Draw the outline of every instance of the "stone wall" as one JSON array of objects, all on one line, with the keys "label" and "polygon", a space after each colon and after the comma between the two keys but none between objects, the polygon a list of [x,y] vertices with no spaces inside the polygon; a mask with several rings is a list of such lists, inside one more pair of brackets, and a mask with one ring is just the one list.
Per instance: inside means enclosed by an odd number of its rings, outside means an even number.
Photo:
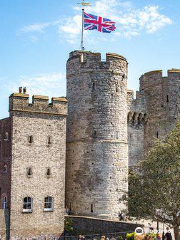
[{"label": "stone wall", "polygon": [[78,236],[80,234],[86,235],[91,234],[101,234],[105,235],[108,233],[128,232],[134,232],[134,230],[138,227],[143,227],[143,224],[139,224],[123,222],[106,220],[88,217],[78,216],[66,216],[66,219],[70,219],[72,221],[73,227]]},{"label": "stone wall", "polygon": [[128,177],[128,157],[127,134],[127,69],[128,65],[126,59],[120,55],[112,54],[107,54],[106,61],[101,62],[101,55],[97,53],[75,51],[71,53],[67,65],[67,98],[69,102],[67,130],[67,159],[66,182],[66,204],[74,214],[79,215],[102,217],[110,219],[118,219],[118,213],[126,208],[125,204],[121,199],[123,194],[128,190],[127,175]]},{"label": "stone wall", "polygon": [[[52,105],[49,105],[47,98],[40,96],[34,97],[35,101],[30,105],[28,102],[28,95],[24,94],[14,94],[10,96],[10,112],[12,131],[12,141],[11,196],[10,230],[11,238],[16,237],[23,238],[52,235],[55,236],[60,236],[64,228],[64,209],[65,187],[65,163],[66,141],[66,125],[67,103],[66,99],[54,99]],[[33,200],[33,207],[32,211],[23,211],[23,199],[30,196]],[[44,207],[44,199],[48,196],[53,197],[53,209],[47,211]],[[32,138],[30,143],[29,139],[30,135]],[[29,174],[29,169],[31,169],[31,174]]]},{"label": "stone wall", "polygon": [[136,99],[134,99],[134,95],[133,91],[128,90],[128,96],[127,100],[128,106],[128,119],[127,117],[128,125],[128,145],[129,163],[129,167],[134,167],[144,156],[144,134],[145,128],[147,121],[147,100],[149,100],[143,96],[140,92],[136,92]]}]

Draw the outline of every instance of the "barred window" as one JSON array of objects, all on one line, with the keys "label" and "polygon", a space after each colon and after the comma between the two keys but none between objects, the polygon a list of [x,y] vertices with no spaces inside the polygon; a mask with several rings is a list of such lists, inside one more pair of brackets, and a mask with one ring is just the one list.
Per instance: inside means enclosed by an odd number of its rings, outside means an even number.
[{"label": "barred window", "polygon": [[53,209],[54,205],[53,207],[54,202],[53,197],[49,196],[47,196],[46,198],[45,196],[44,203],[44,211],[53,211]]},{"label": "barred window", "polygon": [[33,198],[29,197],[25,197],[23,200],[23,212],[32,212],[33,208]]}]

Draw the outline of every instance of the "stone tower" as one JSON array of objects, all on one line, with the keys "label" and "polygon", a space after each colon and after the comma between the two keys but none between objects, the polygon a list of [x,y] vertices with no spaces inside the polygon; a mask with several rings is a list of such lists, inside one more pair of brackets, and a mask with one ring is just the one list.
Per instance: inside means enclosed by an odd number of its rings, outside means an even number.
[{"label": "stone tower", "polygon": [[127,178],[128,174],[128,156],[127,133],[127,76],[128,64],[125,58],[116,54],[106,54],[106,61],[101,61],[101,54],[89,52],[75,51],[70,53],[70,57],[67,63],[67,98],[69,102],[67,129],[67,157],[66,180],[66,206],[69,207],[73,214],[93,216],[111,219],[118,219],[118,213],[126,208],[125,204],[121,199],[128,186]]},{"label": "stone tower", "polygon": [[168,70],[167,77],[163,77],[161,70],[158,70],[146,73],[140,77],[140,89],[141,93],[145,95],[147,100],[147,106],[148,120],[146,125],[144,139],[145,137],[145,146],[146,152],[152,147],[155,138],[163,138],[174,128],[175,124],[180,116],[179,108],[180,106],[179,102],[180,100],[180,92],[179,94],[180,86],[180,71],[177,69]]},{"label": "stone tower", "polygon": [[[20,89],[20,93],[13,93],[10,97],[10,106],[9,104],[10,117],[0,121],[1,139],[0,141],[2,149],[1,162],[0,166],[3,170],[0,171],[0,198],[1,202],[0,213],[1,224],[0,229],[1,236],[7,234],[6,239],[14,239],[33,238],[58,237],[61,235],[64,229],[64,210],[65,188],[65,167],[66,145],[66,130],[67,100],[64,98],[53,98],[49,104],[49,98],[45,96],[34,95],[32,103],[29,103],[29,95],[24,92]],[[2,227],[2,221],[5,222]]]},{"label": "stone tower", "polygon": [[135,166],[139,161],[143,159],[146,153],[150,150],[154,143],[155,139],[159,138],[161,139],[165,138],[168,133],[174,128],[177,121],[180,120],[180,69],[172,69],[168,71],[167,76],[163,77],[162,70],[157,70],[145,73],[140,78],[140,91],[136,93],[136,99],[133,99],[133,92],[128,90],[128,132],[129,154],[129,166]]}]

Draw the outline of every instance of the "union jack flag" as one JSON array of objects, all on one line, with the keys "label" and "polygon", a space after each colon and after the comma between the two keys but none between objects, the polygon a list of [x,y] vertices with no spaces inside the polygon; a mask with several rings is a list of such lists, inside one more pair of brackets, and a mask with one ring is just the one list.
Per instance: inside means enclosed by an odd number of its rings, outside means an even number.
[{"label": "union jack flag", "polygon": [[109,19],[100,17],[101,16],[97,16],[90,14],[88,14],[84,12],[84,30],[98,30],[100,32],[109,33],[113,31],[115,31],[116,27],[115,26],[115,22],[114,22]]}]

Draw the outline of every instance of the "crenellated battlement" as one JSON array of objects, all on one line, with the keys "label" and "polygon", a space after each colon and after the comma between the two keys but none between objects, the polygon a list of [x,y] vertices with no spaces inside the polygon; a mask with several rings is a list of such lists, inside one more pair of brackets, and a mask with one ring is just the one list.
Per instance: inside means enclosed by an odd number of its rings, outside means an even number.
[{"label": "crenellated battlement", "polygon": [[123,68],[127,68],[128,64],[126,58],[120,55],[113,53],[107,53],[106,55],[106,59],[104,60],[101,59],[101,53],[97,53],[82,51],[75,51],[70,53],[69,58],[67,62],[67,78],[81,72],[88,72],[90,73],[94,71],[101,73],[102,71],[106,71],[115,75],[121,75],[124,77],[122,78],[127,78],[128,77],[121,73]]},{"label": "crenellated battlement", "polygon": [[159,76],[160,74],[162,78],[162,70],[152,70],[154,71],[150,71],[145,73],[140,77],[147,76],[145,77],[149,76],[153,76],[151,75],[156,76],[158,75]]},{"label": "crenellated battlement", "polygon": [[67,114],[67,102],[68,102],[65,97],[57,98],[52,98],[50,103],[49,101],[49,97],[48,96],[34,95],[32,97],[32,103],[29,102],[29,94],[23,93],[21,91],[18,93],[14,93],[10,95],[9,100],[9,109],[10,113],[15,112],[25,112],[37,114],[44,114],[57,115],[61,115],[66,116]]},{"label": "crenellated battlement", "polygon": [[171,68],[173,69],[169,70],[168,71],[168,78],[171,79],[175,79],[178,80],[176,79],[180,80],[180,69]]},{"label": "crenellated battlement", "polygon": [[118,54],[114,53],[107,53],[106,56],[106,60],[104,61],[104,60],[102,61],[101,58],[101,53],[95,53],[88,51],[74,51],[69,54],[69,58],[68,62],[69,61],[73,59],[77,58],[81,61],[80,62],[92,61],[92,60],[94,61],[101,62],[109,62],[113,60],[119,60],[117,59],[123,60],[127,62],[126,58],[125,58],[122,56]]}]

